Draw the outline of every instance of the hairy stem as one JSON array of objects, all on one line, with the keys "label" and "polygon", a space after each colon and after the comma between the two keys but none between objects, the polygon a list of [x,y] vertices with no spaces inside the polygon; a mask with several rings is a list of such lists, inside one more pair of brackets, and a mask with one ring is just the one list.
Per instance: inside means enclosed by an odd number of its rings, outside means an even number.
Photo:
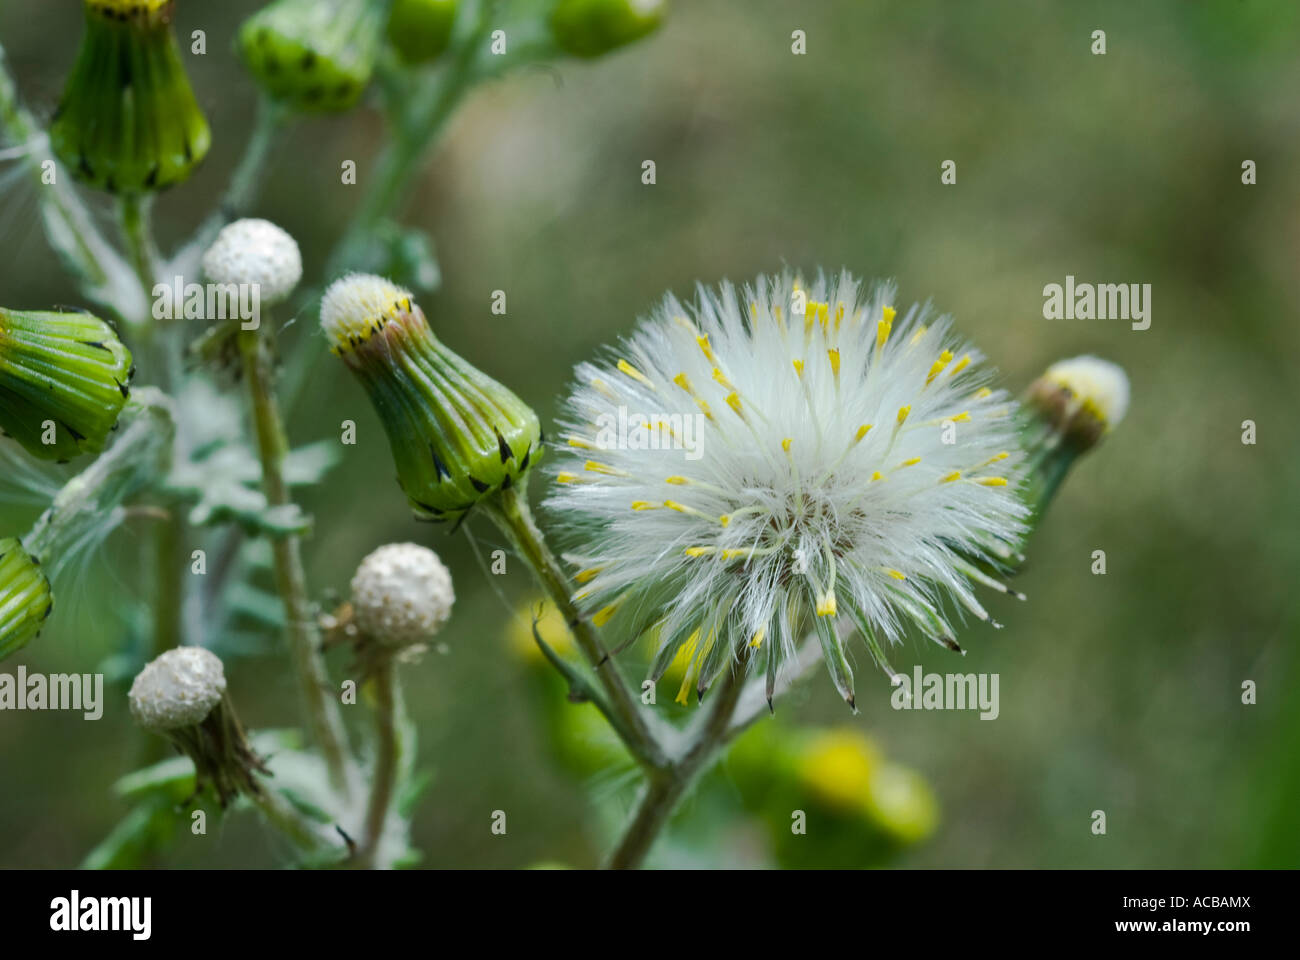
[{"label": "hairy stem", "polygon": [[[327,692],[328,680],[320,648],[319,632],[310,610],[299,537],[289,534],[271,539],[277,589],[284,605],[289,643],[313,737],[326,761],[334,788],[347,798],[352,792],[352,767],[346,745],[346,736],[338,708]],[[282,420],[275,397],[269,331],[240,331],[238,335],[245,377],[249,390],[263,476],[263,489],[270,507],[287,506],[292,504],[283,470],[287,447]]]},{"label": "hairy stem", "polygon": [[735,711],[745,685],[745,665],[743,661],[735,664],[719,686],[708,714],[689,739],[685,750],[665,768],[652,772],[643,790],[632,818],[607,862],[610,869],[634,869],[641,865],[682,799],[698,777],[711,765],[727,740]]},{"label": "hairy stem", "polygon": [[524,489],[517,485],[504,491],[493,501],[487,501],[487,512],[510,539],[550,599],[561,612],[586,660],[593,668],[608,701],[609,708],[620,720],[613,725],[634,757],[651,771],[663,767],[667,761],[662,745],[649,728],[646,717],[630,691],[613,658],[609,656],[589,619],[581,614],[571,599],[571,588],[568,580],[532,518]]},{"label": "hairy stem", "polygon": [[388,818],[398,774],[397,685],[396,665],[392,657],[386,656],[377,666],[374,677],[376,741],[376,753],[365,820],[365,832],[358,858],[361,864],[368,867],[376,866],[376,856]]}]

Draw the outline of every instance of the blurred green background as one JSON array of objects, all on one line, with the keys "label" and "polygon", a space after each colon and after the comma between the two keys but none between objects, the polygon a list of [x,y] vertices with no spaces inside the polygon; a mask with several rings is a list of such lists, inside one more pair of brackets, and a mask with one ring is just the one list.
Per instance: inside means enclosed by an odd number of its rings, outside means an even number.
[{"label": "blurred green background", "polygon": [[[665,291],[792,266],[897,278],[902,302],[933,298],[1020,388],[1052,360],[1088,351],[1121,362],[1132,377],[1133,408],[1120,430],[1077,468],[1032,545],[1020,584],[1030,602],[986,599],[1004,631],[966,626],[964,660],[916,640],[895,652],[899,670],[999,672],[1002,715],[891,710],[888,683],[858,656],[860,716],[851,718],[820,671],[777,707],[785,727],[851,727],[929,783],[941,812],[932,836],[884,862],[913,867],[1300,867],[1299,539],[1296,360],[1300,350],[1300,6],[1282,2],[821,2],[679,0],[659,34],[602,60],[525,70],[473,92],[400,214],[435,238],[444,285],[424,306],[442,339],[552,416],[573,365],[628,328]],[[511,650],[513,612],[533,591],[522,566],[489,578],[466,537],[413,523],[398,493],[378,419],[341,364],[322,356],[292,416],[295,443],[335,436],[341,419],[357,421],[360,441],[325,485],[302,494],[317,523],[306,555],[314,593],[344,590],[358,560],[380,543],[410,539],[433,546],[453,570],[459,601],[442,650],[404,673],[424,763],[437,776],[415,819],[415,841],[431,867],[513,867],[548,861],[584,866],[598,863],[604,836],[590,797],[614,791],[618,775],[577,775],[557,759],[528,663]],[[141,749],[118,687],[98,723],[64,713],[0,713],[0,867],[74,866],[127,810],[110,792]],[[273,155],[257,211],[296,235],[313,278],[360,194],[339,183],[339,163],[354,158],[363,184],[382,129],[376,114],[368,110],[298,122]],[[156,211],[164,247],[184,236],[218,195],[247,135],[255,91],[230,52],[234,28],[257,2],[179,2],[178,31],[207,30],[208,55],[185,58],[215,135],[211,157],[191,182],[163,196]],[[61,609],[41,638],[0,670],[90,671],[123,642],[144,528],[128,528],[57,584]],[[0,163],[0,303],[31,309],[78,303],[37,226],[34,188]],[[29,106],[48,119],[79,42],[79,2],[0,5],[0,35]],[[684,846],[721,841],[712,865],[768,862],[764,827],[783,817],[715,799],[746,791],[734,759],[687,810]],[[1152,328],[1134,333],[1125,321],[1044,321],[1042,288],[1070,274],[1080,281],[1152,283]],[[230,663],[231,688],[247,727],[295,724],[295,688],[283,656]],[[157,862],[177,866],[271,866],[281,861],[251,816],[178,844]],[[24,532],[40,508],[1,504],[0,534]],[[311,308],[284,335],[287,354],[316,333]],[[483,553],[505,544],[481,521],[469,528]],[[1108,575],[1090,573],[1092,550],[1107,551]],[[494,289],[508,292],[507,316],[489,312]],[[793,29],[807,32],[807,56],[790,54]],[[1107,55],[1090,54],[1092,30],[1106,30]],[[1258,705],[1241,705],[1242,681],[1258,683]],[[1240,183],[1244,159],[1258,164],[1258,186]],[[507,836],[489,832],[496,809],[509,813]],[[957,185],[940,185],[942,161],[956,161]],[[1258,445],[1240,443],[1244,419],[1258,424]],[[1107,836],[1091,834],[1094,809],[1107,811]],[[644,159],[657,162],[657,185],[641,185]]]}]

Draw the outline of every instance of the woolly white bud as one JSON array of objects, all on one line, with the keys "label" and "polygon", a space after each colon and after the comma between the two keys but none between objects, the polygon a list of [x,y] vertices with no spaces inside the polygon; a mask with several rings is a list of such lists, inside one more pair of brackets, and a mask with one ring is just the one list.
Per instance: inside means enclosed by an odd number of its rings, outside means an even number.
[{"label": "woolly white bud", "polygon": [[371,334],[402,315],[412,313],[411,292],[379,276],[353,273],[334,281],[327,290],[322,300],[320,319],[322,329],[335,349],[345,349],[356,341],[368,339]]},{"label": "woolly white bud", "polygon": [[1060,361],[1049,367],[1043,377],[1048,381],[1068,389],[1078,401],[1091,406],[1100,417],[1107,428],[1112,429],[1122,421],[1129,405],[1130,389],[1129,380],[1123,369],[1116,364],[1093,356],[1085,355]]},{"label": "woolly white bud", "polygon": [[410,543],[381,546],[363,560],[351,582],[352,602],[357,625],[370,639],[387,646],[402,647],[426,641],[435,634],[449,618],[455,598],[450,573],[432,550]]},{"label": "woolly white bud", "polygon": [[150,663],[136,676],[129,693],[130,708],[134,717],[144,728],[156,732],[197,725],[203,721],[221,700],[226,689],[223,665],[218,657],[204,648],[188,646],[168,650]]},{"label": "woolly white bud", "polygon": [[291,235],[271,222],[261,219],[242,219],[229,224],[221,230],[203,258],[202,265],[204,273],[212,282],[257,285],[261,305],[269,306],[284,301],[292,292],[302,277],[302,262],[298,244]]}]

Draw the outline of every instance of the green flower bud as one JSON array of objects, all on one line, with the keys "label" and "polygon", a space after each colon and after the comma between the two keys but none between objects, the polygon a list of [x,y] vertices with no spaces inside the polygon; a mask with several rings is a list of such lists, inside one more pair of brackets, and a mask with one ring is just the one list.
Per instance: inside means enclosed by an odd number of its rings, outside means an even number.
[{"label": "green flower bud", "polygon": [[49,582],[39,565],[39,561],[25,550],[20,541],[14,538],[0,539],[0,661],[22,648],[38,634],[53,610],[53,597]]},{"label": "green flower bud", "polygon": [[131,354],[107,323],[87,313],[29,312],[11,311],[0,308],[0,430],[17,440],[28,452],[39,459],[65,461],[84,453],[100,453],[129,395],[128,385],[134,373]]},{"label": "green flower bud", "polygon": [[185,180],[206,156],[211,140],[208,124],[199,107],[182,64],[172,27],[175,0],[85,0],[86,34],[49,133],[53,152],[79,180],[113,193],[130,194],[160,190]]},{"label": "green flower bud", "polygon": [[384,4],[362,0],[277,0],[251,16],[240,28],[237,42],[242,56],[257,81],[270,96],[300,111],[343,111],[355,105],[370,80],[383,29]]},{"label": "green flower bud", "polygon": [[394,0],[389,17],[387,31],[389,41],[407,63],[420,64],[434,60],[448,47],[456,14],[458,0]]},{"label": "green flower bud", "polygon": [[419,518],[437,522],[460,519],[480,500],[521,480],[542,452],[541,428],[536,414],[513,393],[445,347],[431,332],[425,317],[409,292],[373,275],[349,275],[332,284],[322,301],[321,324],[334,354],[340,356],[365,387],[388,435],[401,487]]},{"label": "green flower bud", "polygon": [[666,14],[666,0],[560,0],[551,15],[550,24],[552,34],[558,45],[572,55],[584,58],[594,58],[635,41],[657,29]]},{"label": "green flower bud", "polygon": [[1123,369],[1114,363],[1090,356],[1080,356],[1055,363],[1029,386],[1024,406],[1023,443],[1033,470],[1026,491],[1027,500],[1038,515],[1043,512],[1076,459],[1094,447],[1119,424],[1127,412],[1130,395],[1129,381]]}]

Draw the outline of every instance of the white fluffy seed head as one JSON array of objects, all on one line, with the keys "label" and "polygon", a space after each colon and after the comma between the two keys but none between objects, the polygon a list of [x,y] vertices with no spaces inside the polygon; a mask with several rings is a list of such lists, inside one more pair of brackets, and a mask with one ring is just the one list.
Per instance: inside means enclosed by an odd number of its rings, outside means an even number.
[{"label": "white fluffy seed head", "polygon": [[[744,288],[701,289],[689,308],[670,296],[611,357],[580,365],[561,434],[557,489],[547,502],[568,529],[580,588],[576,598],[597,625],[634,632],[653,627],[661,640],[652,678],[682,651],[695,659],[686,679],[702,690],[745,649],[750,663],[769,658],[769,681],[807,629],[832,627],[838,617],[860,629],[874,658],[881,659],[879,641],[898,640],[908,624],[947,646],[956,646],[942,610],[953,599],[985,621],[989,618],[973,594],[973,562],[1007,550],[1022,535],[1025,508],[1016,493],[1022,474],[1012,401],[991,380],[980,353],[951,335],[948,319],[919,304],[896,312],[892,286],[865,288],[847,273],[806,284],[788,272]],[[852,672],[844,656],[830,669],[841,694],[852,703]]]},{"label": "white fluffy seed head", "polygon": [[363,559],[351,582],[352,602],[357,625],[367,637],[385,646],[400,647],[426,642],[439,631],[450,616],[455,597],[450,573],[433,551],[415,544],[402,543],[382,546]]},{"label": "white fluffy seed head", "polygon": [[201,261],[203,271],[211,282],[219,284],[242,284],[257,285],[261,305],[269,306],[282,302],[294,291],[302,276],[302,262],[298,244],[290,234],[271,222],[261,219],[242,219],[229,224],[221,230]]},{"label": "white fluffy seed head", "polygon": [[369,338],[372,333],[400,315],[409,314],[413,306],[412,296],[409,291],[379,276],[364,274],[349,274],[333,282],[322,299],[320,323],[334,350],[345,350],[351,345]]},{"label": "white fluffy seed head", "polygon": [[217,656],[204,648],[188,646],[168,650],[146,666],[135,679],[129,693],[130,709],[137,722],[147,730],[161,731],[196,725],[202,722],[223,697],[226,687],[223,665]]},{"label": "white fluffy seed head", "polygon": [[1130,384],[1125,371],[1115,363],[1089,355],[1084,355],[1060,361],[1049,367],[1043,377],[1051,383],[1067,388],[1078,401],[1091,407],[1100,417],[1108,429],[1112,429],[1122,421],[1129,406]]}]

